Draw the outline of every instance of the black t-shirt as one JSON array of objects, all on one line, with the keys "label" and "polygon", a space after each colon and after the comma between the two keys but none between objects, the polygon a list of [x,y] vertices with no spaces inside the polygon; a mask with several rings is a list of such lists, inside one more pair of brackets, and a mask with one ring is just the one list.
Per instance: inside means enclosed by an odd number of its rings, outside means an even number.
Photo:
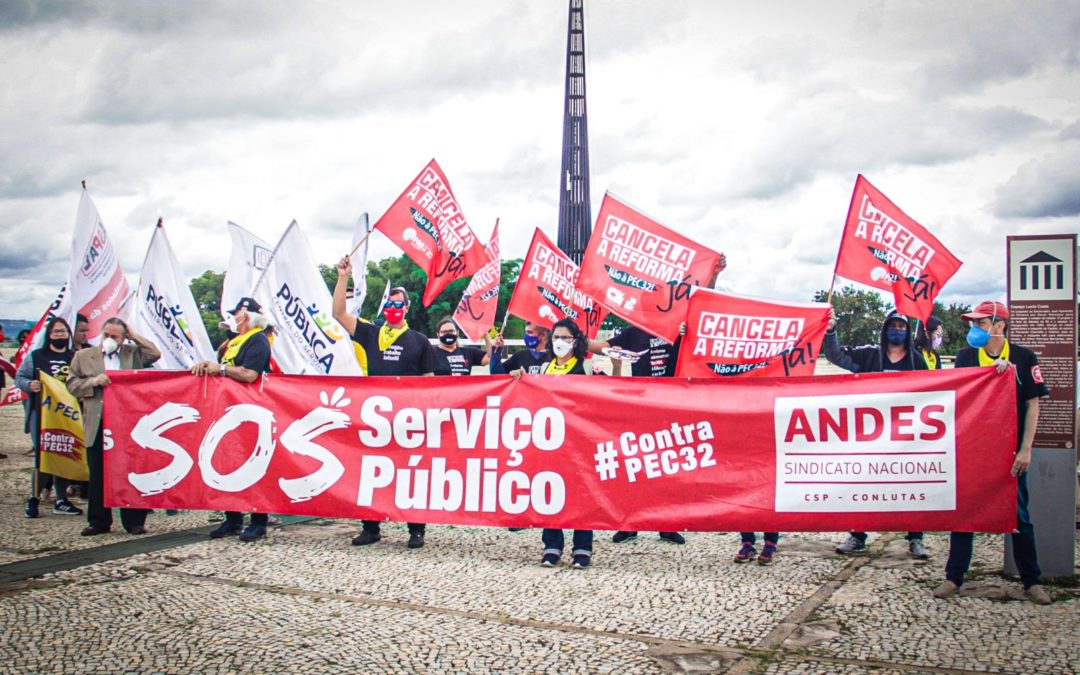
[{"label": "black t-shirt", "polygon": [[928,370],[927,365],[921,353],[916,350],[909,350],[907,355],[898,362],[891,362],[885,349],[881,349],[881,356],[882,372],[894,372],[920,370]]},{"label": "black t-shirt", "polygon": [[385,351],[380,351],[378,336],[380,328],[372,324],[358,321],[352,339],[365,349],[368,362],[368,376],[418,376],[433,372],[435,368],[435,360],[432,347],[427,338],[421,333],[412,329],[405,330]]},{"label": "black t-shirt", "polygon": [[676,339],[675,343],[671,344],[636,327],[632,326],[623,329],[620,333],[608,340],[609,345],[630,351],[637,352],[648,351],[631,364],[631,372],[633,377],[674,377],[681,337]]},{"label": "black t-shirt", "polygon": [[[1015,365],[1017,396],[1017,451],[1021,446],[1024,433],[1024,425],[1026,413],[1026,402],[1030,399],[1049,396],[1050,392],[1039,367],[1037,357],[1030,349],[1009,342],[1009,361]],[[955,368],[972,367],[979,367],[978,350],[971,347],[965,347],[956,355]]]},{"label": "black t-shirt", "polygon": [[541,367],[543,363],[550,359],[550,355],[542,351],[539,356],[535,356],[530,349],[526,348],[516,352],[506,360],[502,362],[505,374],[518,369],[524,369],[526,374],[537,374],[541,372]]},{"label": "black t-shirt", "polygon": [[67,380],[71,362],[74,356],[74,351],[68,350],[61,352],[56,352],[47,347],[33,351],[32,358],[33,367],[38,371],[43,372],[63,383]]},{"label": "black t-shirt", "polygon": [[470,375],[473,367],[482,365],[485,355],[485,351],[472,346],[460,346],[451,352],[447,351],[435,345],[431,350],[434,358],[434,374],[438,376],[455,375]]},{"label": "black t-shirt", "polygon": [[248,369],[260,374],[269,372],[271,353],[271,347],[265,332],[259,332],[254,334],[245,341],[234,359],[234,365]]}]

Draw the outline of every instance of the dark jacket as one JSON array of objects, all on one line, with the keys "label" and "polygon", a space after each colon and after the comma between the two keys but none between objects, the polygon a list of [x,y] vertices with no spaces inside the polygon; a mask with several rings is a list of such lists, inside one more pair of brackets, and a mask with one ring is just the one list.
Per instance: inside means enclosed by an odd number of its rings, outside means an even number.
[{"label": "dark jacket", "polygon": [[[823,344],[822,351],[827,360],[837,366],[855,373],[884,372],[887,360],[885,356],[887,349],[886,326],[893,317],[907,318],[894,309],[889,312],[883,320],[879,336],[879,344],[854,347],[845,347],[840,345],[836,331],[826,332]],[[906,367],[898,368],[903,370],[926,370],[927,366],[921,354],[917,353],[913,346],[912,333],[909,326],[906,341],[907,357]],[[887,368],[892,371],[897,368]]]}]

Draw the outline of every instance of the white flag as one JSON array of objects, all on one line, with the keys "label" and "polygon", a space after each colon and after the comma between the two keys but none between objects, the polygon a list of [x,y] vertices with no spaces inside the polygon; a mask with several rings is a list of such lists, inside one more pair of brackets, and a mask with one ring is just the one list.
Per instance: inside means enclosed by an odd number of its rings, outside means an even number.
[{"label": "white flag", "polygon": [[367,286],[366,282],[368,246],[371,231],[369,223],[368,215],[365,211],[357,221],[353,237],[352,248],[355,249],[350,258],[352,264],[353,294],[347,301],[347,311],[358,318],[361,314],[361,308],[367,292]]},{"label": "white flag", "polygon": [[277,329],[272,345],[273,356],[285,374],[299,374],[362,375],[351,338],[332,315],[332,297],[320,273],[309,244],[294,220],[275,248],[262,274],[256,283],[252,295]]},{"label": "white flag", "polygon": [[380,315],[389,297],[391,289],[391,281],[388,279],[380,302],[376,310],[376,317]]},{"label": "white flag", "polygon": [[202,318],[164,228],[160,222],[155,229],[144,261],[137,292],[130,304],[130,322],[135,331],[151,340],[159,349],[163,356],[153,365],[161,369],[189,369],[198,361],[217,361],[216,356],[203,323]]},{"label": "white flag", "polygon": [[89,323],[88,341],[97,345],[104,320],[120,314],[120,308],[131,291],[100,216],[84,186],[79,204],[72,241],[71,258],[66,286],[67,290],[55,314],[65,319],[74,330],[76,314],[87,316]]},{"label": "white flag", "polygon": [[252,290],[259,276],[266,268],[273,250],[270,244],[239,225],[229,221],[228,227],[232,245],[229,263],[223,282],[220,310],[223,318],[229,318],[227,311],[234,309],[242,297],[251,297]]}]

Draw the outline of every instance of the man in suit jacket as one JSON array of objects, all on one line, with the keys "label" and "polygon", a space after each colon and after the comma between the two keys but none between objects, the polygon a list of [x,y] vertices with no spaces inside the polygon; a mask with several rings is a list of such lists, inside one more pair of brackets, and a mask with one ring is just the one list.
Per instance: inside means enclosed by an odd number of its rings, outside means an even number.
[{"label": "man in suit jacket", "polygon": [[[112,511],[104,506],[103,481],[103,437],[102,428],[103,389],[112,383],[106,371],[142,369],[148,367],[160,358],[160,351],[147,339],[131,331],[123,320],[114,316],[103,323],[101,346],[83,348],[76,353],[71,363],[67,385],[70,392],[81,400],[83,408],[83,419],[90,479],[87,513],[88,526],[81,531],[82,536],[92,536],[109,532],[112,524]],[[145,534],[146,509],[121,508],[121,523],[130,534]]]}]

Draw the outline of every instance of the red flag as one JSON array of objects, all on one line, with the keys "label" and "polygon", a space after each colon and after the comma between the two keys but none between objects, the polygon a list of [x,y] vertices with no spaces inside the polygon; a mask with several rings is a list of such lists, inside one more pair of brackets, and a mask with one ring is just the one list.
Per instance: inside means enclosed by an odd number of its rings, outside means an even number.
[{"label": "red flag", "polygon": [[701,285],[711,287],[720,268],[721,254],[680,235],[632,208],[608,193],[601,204],[594,230],[583,257],[578,287],[606,308],[631,324],[672,343],[679,337],[679,324],[685,320],[691,289]]},{"label": "red flag", "polygon": [[[39,340],[40,334],[46,322],[50,319],[63,303],[66,287],[62,287],[56,298],[30,330],[10,362],[16,372],[23,359],[27,357],[36,344],[43,343],[43,339]],[[26,398],[26,394],[13,385],[0,399],[0,407],[7,405],[21,402]],[[14,379],[15,372],[10,373]]]},{"label": "red flag", "polygon": [[738,296],[700,289],[691,296],[687,321],[687,333],[681,344],[676,371],[676,377],[701,377],[742,375],[751,376],[784,376],[813,375],[814,366],[828,321],[829,305],[824,303],[785,302]]},{"label": "red flag", "polygon": [[473,274],[487,262],[487,256],[465,219],[447,180],[436,162],[433,158],[372,228],[381,231],[399,246],[427,275],[427,283],[422,300],[423,306],[428,306],[443,289],[453,281]]},{"label": "red flag", "polygon": [[473,276],[452,318],[470,340],[479,341],[494,324],[497,308],[501,274],[501,258],[498,240],[498,223],[497,221],[490,242],[486,249],[489,261]]},{"label": "red flag", "polygon": [[558,321],[566,317],[572,318],[589,338],[594,338],[607,312],[590,297],[575,287],[580,269],[537,228],[533,238],[512,295],[507,311],[521,318],[550,328]]},{"label": "red flag", "polygon": [[932,314],[934,300],[944,285],[963,264],[926,229],[908,216],[860,174],[853,193],[834,273],[838,276],[879,289],[893,292],[897,311],[924,321]]}]

